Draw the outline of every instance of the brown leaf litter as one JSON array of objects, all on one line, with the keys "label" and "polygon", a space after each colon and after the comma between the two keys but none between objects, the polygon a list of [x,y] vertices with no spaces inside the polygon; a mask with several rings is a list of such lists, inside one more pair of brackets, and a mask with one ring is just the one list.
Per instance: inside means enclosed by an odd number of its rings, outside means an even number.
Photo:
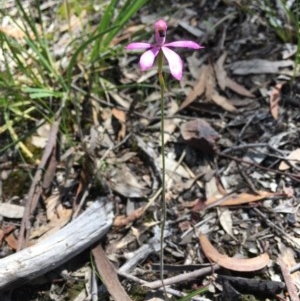
[{"label": "brown leaf litter", "polygon": [[204,234],[200,234],[199,239],[200,244],[202,249],[204,253],[209,259],[223,267],[231,270],[243,272],[247,272],[259,270],[265,267],[269,264],[270,259],[268,254],[264,253],[256,257],[250,258],[236,258],[227,256],[220,253],[215,249],[208,239]]},{"label": "brown leaf litter", "polygon": [[226,58],[227,54],[225,52],[212,67],[212,65],[204,65],[200,68],[198,82],[194,86],[194,87],[180,106],[179,111],[189,106],[198,97],[204,96],[204,101],[211,101],[217,105],[230,112],[236,111],[236,109],[229,99],[222,95],[217,92],[217,84],[224,92],[226,88],[228,88],[240,95],[252,98],[255,96],[244,87],[228,77],[227,73],[224,68],[224,62]]},{"label": "brown leaf litter", "polygon": [[[188,291],[205,286],[206,290],[201,297],[197,296],[195,300],[209,300],[244,297],[241,292],[248,292],[257,298],[267,290],[269,301],[278,298],[297,300],[299,287],[298,252],[300,240],[298,200],[299,196],[299,114],[297,106],[299,87],[290,81],[291,74],[297,74],[293,61],[295,50],[281,57],[282,50],[289,46],[274,38],[272,28],[266,26],[267,11],[252,16],[253,4],[206,1],[204,10],[203,3],[183,3],[179,0],[169,24],[170,35],[181,37],[191,35],[204,44],[207,49],[193,55],[194,63],[185,66],[184,79],[179,83],[169,82],[165,97],[166,106],[165,153],[167,168],[167,223],[164,243],[165,253],[165,283],[170,294],[181,297]],[[2,253],[8,255],[18,249],[56,235],[69,224],[97,198],[113,204],[116,215],[113,225],[99,245],[93,249],[95,264],[111,297],[117,300],[130,300],[136,297],[130,288],[159,291],[161,284],[157,271],[158,256],[160,245],[161,195],[161,171],[160,108],[155,69],[141,74],[136,65],[125,61],[125,54],[109,62],[109,66],[93,70],[79,61],[74,71],[75,82],[70,93],[78,103],[78,122],[70,127],[72,142],[70,147],[63,132],[58,136],[59,120],[53,124],[50,134],[37,132],[34,145],[45,152],[39,166],[24,163],[16,166],[35,171],[30,190],[19,196],[7,199],[4,192],[1,196],[6,207],[0,208],[3,219],[0,230]],[[66,52],[65,60],[73,53],[65,48],[69,43],[69,24],[73,33],[82,30],[81,17],[94,28],[99,16],[91,16],[86,13],[70,18],[71,24],[64,23],[55,40],[54,57]],[[139,31],[147,32],[156,17],[143,8],[139,20],[135,19],[113,40],[112,47],[130,39],[137,40]],[[67,265],[68,277],[87,284],[80,293],[82,300],[97,292],[98,282],[88,259],[83,259],[84,276],[73,276],[71,268]],[[52,288],[60,288],[56,298],[62,298],[70,284],[59,273],[54,280],[46,280]],[[11,170],[14,163],[7,165],[8,154],[1,159],[1,184],[5,185],[4,168]],[[20,33],[1,27],[2,32],[11,38],[22,39]],[[191,54],[187,52],[182,55],[184,62]],[[249,10],[242,10],[240,5],[246,5]],[[138,54],[131,59],[138,62]],[[88,219],[82,225],[89,226]],[[88,86],[93,93],[86,92]]]}]

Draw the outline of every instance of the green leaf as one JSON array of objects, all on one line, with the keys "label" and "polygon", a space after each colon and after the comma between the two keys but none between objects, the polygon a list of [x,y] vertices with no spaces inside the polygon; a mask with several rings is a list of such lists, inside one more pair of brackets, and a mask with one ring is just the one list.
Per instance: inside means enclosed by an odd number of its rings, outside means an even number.
[{"label": "green leaf", "polygon": [[133,15],[143,6],[149,1],[147,0],[127,0],[122,9],[120,9],[120,13],[119,14],[116,18],[114,22],[114,23],[119,25],[119,27],[108,34],[103,42],[103,48],[106,49],[110,44],[113,39],[118,33],[120,29],[124,27],[124,26]]},{"label": "green leaf", "polygon": [[184,297],[179,299],[179,300],[176,301],[189,301],[191,298],[196,296],[202,294],[208,290],[208,287],[205,287],[201,288],[190,293]]},{"label": "green leaf", "polygon": [[117,27],[118,26],[115,26],[97,34],[91,37],[86,41],[81,44],[74,53],[67,68],[66,73],[67,83],[69,87],[71,84],[72,71],[76,63],[77,58],[79,54],[87,48],[87,46],[107,33],[111,30]]},{"label": "green leaf", "polygon": [[28,93],[30,97],[30,98],[34,99],[39,98],[54,97],[59,98],[63,96],[63,94],[62,92],[52,91],[54,90],[49,90],[45,88],[35,88],[27,87],[23,89],[23,92]]}]

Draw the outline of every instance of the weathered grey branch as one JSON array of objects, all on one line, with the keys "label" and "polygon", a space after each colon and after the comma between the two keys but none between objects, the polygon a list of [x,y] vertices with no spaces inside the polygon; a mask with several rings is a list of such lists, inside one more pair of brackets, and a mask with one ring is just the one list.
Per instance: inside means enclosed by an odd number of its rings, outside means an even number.
[{"label": "weathered grey branch", "polygon": [[103,201],[96,201],[79,216],[58,232],[35,245],[0,260],[0,291],[18,286],[30,280],[42,275],[69,260],[90,246],[105,235],[112,224],[114,215],[111,202]]}]

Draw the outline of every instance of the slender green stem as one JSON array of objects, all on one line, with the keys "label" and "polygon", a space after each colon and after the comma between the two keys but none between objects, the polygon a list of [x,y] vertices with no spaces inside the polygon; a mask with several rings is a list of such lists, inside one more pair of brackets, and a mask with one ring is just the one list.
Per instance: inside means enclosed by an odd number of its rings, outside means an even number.
[{"label": "slender green stem", "polygon": [[161,143],[162,165],[162,213],[161,224],[160,247],[160,277],[164,291],[165,296],[166,300],[169,300],[164,283],[164,233],[167,215],[166,212],[167,212],[165,196],[165,175],[166,171],[165,166],[165,154],[164,131],[164,99],[165,83],[162,71],[163,59],[163,54],[161,50],[158,55],[158,74],[161,92]]}]

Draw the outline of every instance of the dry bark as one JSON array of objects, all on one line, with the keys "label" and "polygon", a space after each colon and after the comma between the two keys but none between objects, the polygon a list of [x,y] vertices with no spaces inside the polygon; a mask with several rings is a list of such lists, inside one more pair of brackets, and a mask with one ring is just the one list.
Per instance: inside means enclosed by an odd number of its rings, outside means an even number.
[{"label": "dry bark", "polygon": [[104,200],[100,202],[96,201],[79,216],[58,232],[37,244],[0,260],[0,290],[2,291],[19,286],[59,266],[89,247],[104,236],[112,225],[113,219],[112,203],[107,202]]}]

